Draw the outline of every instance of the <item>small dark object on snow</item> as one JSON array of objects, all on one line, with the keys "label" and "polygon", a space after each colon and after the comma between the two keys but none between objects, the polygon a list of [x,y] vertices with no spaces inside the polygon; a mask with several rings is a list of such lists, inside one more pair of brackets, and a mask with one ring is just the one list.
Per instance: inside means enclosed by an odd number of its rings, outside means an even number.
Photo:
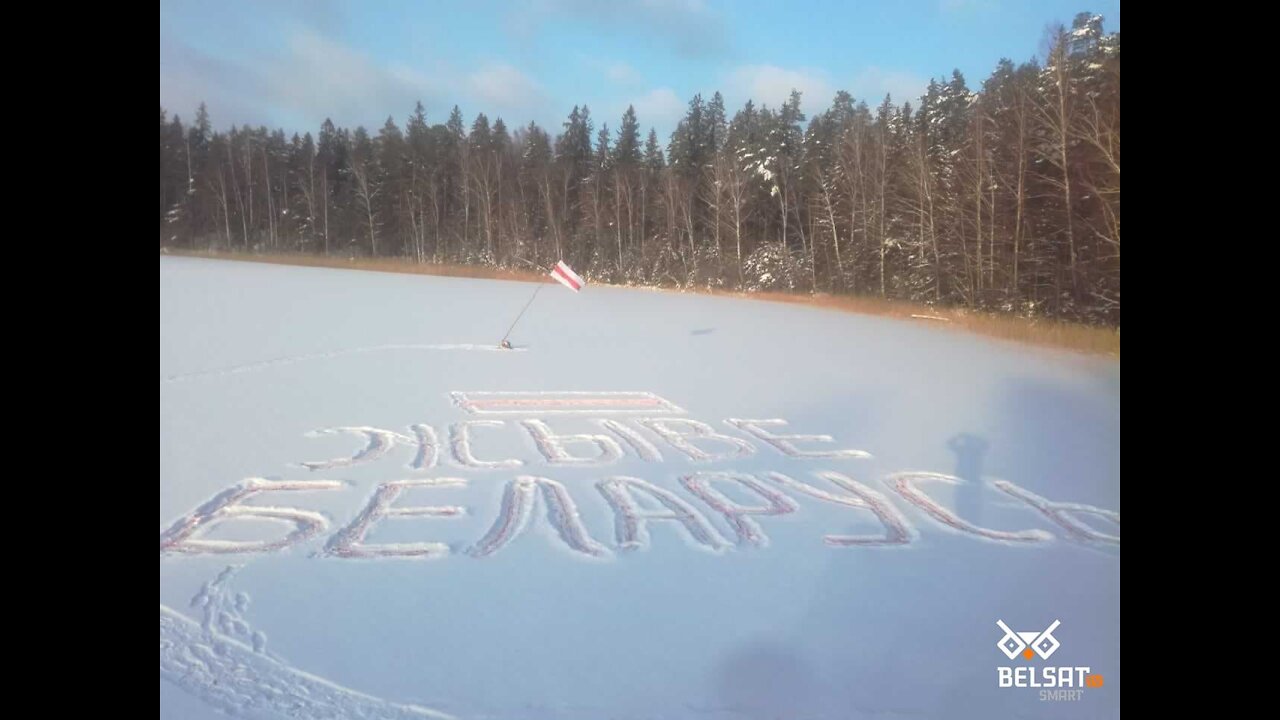
[{"label": "small dark object on snow", "polygon": [[503,349],[512,349],[511,343],[507,340],[502,340],[499,346]]}]

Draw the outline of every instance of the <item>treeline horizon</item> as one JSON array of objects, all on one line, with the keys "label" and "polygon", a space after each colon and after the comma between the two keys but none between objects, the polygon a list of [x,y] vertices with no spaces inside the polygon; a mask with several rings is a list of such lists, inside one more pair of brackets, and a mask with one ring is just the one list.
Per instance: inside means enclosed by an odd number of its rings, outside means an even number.
[{"label": "treeline horizon", "polygon": [[468,125],[456,105],[445,123],[430,125],[420,102],[401,128],[391,116],[376,135],[324,122],[316,136],[245,127],[216,132],[203,103],[189,127],[160,111],[160,246],[194,249],[401,258],[420,263],[452,263],[541,270],[562,258],[592,282],[861,295],[1120,326],[1120,34],[1103,32],[1101,17],[1081,12],[1070,26],[1047,31],[1045,58],[1016,65],[1005,58],[976,91],[957,70],[948,81],[933,81],[915,104],[885,97],[874,108],[841,90],[827,108],[806,116],[797,91],[776,110],[749,101],[729,119],[721,94],[695,96],[664,146],[651,128],[645,136],[631,106],[613,130],[607,121],[596,127],[588,106],[575,106],[555,136],[532,122],[514,130],[480,112]]}]

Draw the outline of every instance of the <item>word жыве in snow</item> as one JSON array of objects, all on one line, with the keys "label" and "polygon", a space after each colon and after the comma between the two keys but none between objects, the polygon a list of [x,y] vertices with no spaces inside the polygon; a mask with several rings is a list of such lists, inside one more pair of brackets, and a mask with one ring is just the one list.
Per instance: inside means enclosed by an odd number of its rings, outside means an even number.
[{"label": "word \u0436\u044b\u0432\u0435 in snow", "polygon": [[[756,517],[794,513],[799,508],[790,493],[871,513],[884,529],[874,535],[823,535],[823,541],[830,546],[898,546],[910,544],[918,534],[909,520],[884,494],[844,474],[827,470],[813,473],[832,489],[775,472],[756,474],[705,470],[680,477],[679,483],[694,501],[642,479],[629,476],[607,476],[594,484],[614,514],[614,547],[622,552],[648,546],[648,524],[667,521],[681,526],[694,544],[718,552],[733,545],[761,547],[769,542]],[[252,477],[220,493],[160,534],[161,553],[260,553],[280,550],[328,532],[330,524],[323,514],[305,509],[244,504],[249,498],[268,492],[339,490],[347,486],[336,481],[273,481]],[[756,447],[745,439],[716,432],[711,426],[690,418],[637,418],[635,427],[614,419],[594,420],[607,434],[558,434],[538,418],[519,421],[549,466],[601,466],[621,460],[625,445],[643,462],[662,462],[661,450],[640,432],[646,428],[664,443],[697,463],[755,455]],[[528,527],[540,496],[549,523],[568,548],[583,555],[602,558],[612,552],[590,534],[568,489],[559,481],[536,475],[519,475],[505,485],[499,514],[487,533],[464,552],[479,559],[495,554]],[[395,504],[406,489],[467,486],[466,478],[433,478],[383,482],[352,522],[330,535],[320,555],[347,558],[391,557],[430,558],[452,554],[445,542],[368,544],[366,537],[375,524],[388,517],[457,518],[468,511],[462,506],[408,506]],[[931,472],[903,472],[884,478],[890,490],[940,525],[990,541],[1024,544],[1049,542],[1055,536],[1041,529],[1006,531],[976,526],[932,498],[919,485],[925,482],[964,484],[962,478]],[[415,448],[411,469],[428,470],[440,464],[440,439],[432,425],[411,425],[412,436],[374,427],[345,427],[319,431],[316,435],[344,432],[365,437],[367,443],[351,457],[302,463],[313,471],[374,462],[399,444]],[[1074,542],[1119,545],[1119,535],[1104,534],[1081,520],[1080,515],[1095,515],[1119,525],[1119,513],[1087,505],[1050,501],[1008,481],[996,480],[992,485],[1042,514]],[[815,459],[870,458],[865,450],[801,450],[799,443],[832,442],[826,435],[780,435],[765,428],[787,425],[785,420],[728,420],[724,422],[788,457]],[[469,420],[451,425],[449,447],[453,464],[475,470],[514,469],[526,464],[518,458],[490,460],[476,458],[471,441],[474,428],[503,428],[504,420]],[[212,526],[239,518],[281,521],[295,526],[288,535],[271,540],[221,540],[200,538]],[[733,500],[716,487],[733,487],[760,500],[747,505]],[[733,537],[725,538],[699,506],[723,518]],[[573,454],[571,447],[594,446],[589,455]]]}]

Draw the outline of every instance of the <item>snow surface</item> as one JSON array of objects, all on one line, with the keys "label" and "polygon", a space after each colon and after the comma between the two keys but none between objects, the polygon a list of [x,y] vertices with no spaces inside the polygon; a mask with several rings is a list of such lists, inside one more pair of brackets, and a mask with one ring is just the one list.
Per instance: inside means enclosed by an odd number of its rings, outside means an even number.
[{"label": "snow surface", "polygon": [[[491,351],[531,292],[531,284],[226,262],[165,256],[160,259],[160,489],[161,717],[408,717],[604,719],[1119,717],[1120,665],[1120,363],[988,341],[937,325],[739,299],[589,286],[581,294],[546,287],[510,337],[518,352]],[[1039,689],[997,687],[998,667],[1086,667],[1106,680],[1074,700],[1042,700]],[[999,621],[1021,634],[1051,627],[1060,646],[1049,659],[1004,656]]]}]

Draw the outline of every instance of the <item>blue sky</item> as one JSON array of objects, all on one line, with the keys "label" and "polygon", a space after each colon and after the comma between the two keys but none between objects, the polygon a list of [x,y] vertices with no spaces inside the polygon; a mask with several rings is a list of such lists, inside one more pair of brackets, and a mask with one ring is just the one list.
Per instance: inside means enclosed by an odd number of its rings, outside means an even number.
[{"label": "blue sky", "polygon": [[793,86],[804,92],[802,108],[810,115],[828,106],[836,90],[845,89],[874,106],[889,92],[897,102],[917,97],[930,80],[961,69],[972,89],[978,87],[1002,56],[1019,62],[1039,55],[1046,25],[1069,22],[1080,11],[1102,14],[1106,32],[1120,30],[1119,0],[773,0],[482,0],[444,1],[218,0],[162,0],[160,8],[160,106],[189,120],[200,101],[207,101],[216,129],[244,123],[313,133],[327,116],[340,126],[380,128],[390,114],[402,128],[417,99],[423,101],[430,123],[443,122],[454,104],[459,105],[469,126],[477,112],[504,119],[511,128],[533,120],[555,133],[574,105],[589,105],[597,129],[603,121],[615,130],[628,103],[635,105],[644,132],[653,125],[664,143],[694,93],[723,92],[730,115],[749,98],[776,108]]}]

